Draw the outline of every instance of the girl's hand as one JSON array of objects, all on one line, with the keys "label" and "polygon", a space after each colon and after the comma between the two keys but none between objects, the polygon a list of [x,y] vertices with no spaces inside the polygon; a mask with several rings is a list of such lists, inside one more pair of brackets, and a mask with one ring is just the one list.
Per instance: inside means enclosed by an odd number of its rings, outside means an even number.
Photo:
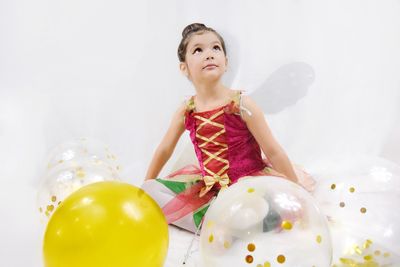
[{"label": "girl's hand", "polygon": [[311,175],[306,172],[299,166],[296,166],[295,164],[294,168],[298,179],[298,184],[311,193],[314,191],[316,184],[316,182]]}]

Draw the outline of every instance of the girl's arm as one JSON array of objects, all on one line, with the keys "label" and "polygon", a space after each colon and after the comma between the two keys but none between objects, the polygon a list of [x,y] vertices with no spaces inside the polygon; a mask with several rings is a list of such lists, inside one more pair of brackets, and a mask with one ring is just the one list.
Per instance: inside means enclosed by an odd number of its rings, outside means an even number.
[{"label": "girl's arm", "polygon": [[171,156],[174,150],[179,139],[183,133],[185,129],[184,124],[184,116],[186,109],[186,104],[182,104],[177,110],[173,116],[169,127],[161,142],[158,146],[154,154],[146,174],[145,180],[153,179],[157,177],[160,172],[162,168]]},{"label": "girl's arm", "polygon": [[290,180],[297,183],[298,179],[293,168],[291,163],[288,157],[283,149],[275,139],[272,134],[270,129],[267,123],[263,112],[249,96],[242,95],[242,105],[250,111],[252,115],[250,115],[245,112],[242,113],[242,117],[250,131],[260,146],[262,150],[271,162],[275,170],[285,175]]}]

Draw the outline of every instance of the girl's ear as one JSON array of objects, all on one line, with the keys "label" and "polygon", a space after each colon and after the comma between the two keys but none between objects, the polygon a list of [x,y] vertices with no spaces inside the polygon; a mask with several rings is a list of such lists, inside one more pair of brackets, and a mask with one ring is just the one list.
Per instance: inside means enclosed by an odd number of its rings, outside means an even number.
[{"label": "girl's ear", "polygon": [[184,75],[190,80],[190,77],[187,64],[183,62],[182,63],[181,61],[179,66],[182,73]]},{"label": "girl's ear", "polygon": [[188,77],[188,74],[187,67],[186,63],[182,62],[181,61],[179,66],[180,70],[182,73],[183,74],[187,77]]}]

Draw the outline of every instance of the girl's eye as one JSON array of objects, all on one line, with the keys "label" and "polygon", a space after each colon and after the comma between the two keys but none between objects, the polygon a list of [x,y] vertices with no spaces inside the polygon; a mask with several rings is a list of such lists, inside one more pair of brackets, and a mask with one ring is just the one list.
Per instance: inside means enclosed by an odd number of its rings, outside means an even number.
[{"label": "girl's eye", "polygon": [[221,50],[220,46],[216,45],[214,46],[214,50],[215,48],[219,50]]},{"label": "girl's eye", "polygon": [[199,51],[201,52],[201,48],[196,48],[193,53],[194,54],[198,51]]}]

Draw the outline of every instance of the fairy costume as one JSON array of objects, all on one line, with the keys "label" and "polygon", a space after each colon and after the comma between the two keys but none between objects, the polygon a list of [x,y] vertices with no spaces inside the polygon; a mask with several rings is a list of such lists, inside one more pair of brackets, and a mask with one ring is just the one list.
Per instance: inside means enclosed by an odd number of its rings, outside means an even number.
[{"label": "fairy costume", "polygon": [[[239,181],[240,178],[248,176],[266,176],[271,175],[285,177],[284,175],[274,170],[272,165],[267,158],[263,158],[260,147],[242,118],[242,112],[247,112],[251,115],[250,111],[243,107],[241,99],[242,91],[237,90],[227,104],[211,110],[200,112],[195,111],[194,96],[186,101],[186,110],[184,118],[185,129],[189,131],[191,140],[194,146],[195,153],[200,166],[188,165],[165,177],[147,181],[141,187],[154,198],[162,208],[168,222],[194,232],[199,225],[209,206],[209,202],[221,189]],[[293,166],[298,176],[309,175],[297,167]]]}]

